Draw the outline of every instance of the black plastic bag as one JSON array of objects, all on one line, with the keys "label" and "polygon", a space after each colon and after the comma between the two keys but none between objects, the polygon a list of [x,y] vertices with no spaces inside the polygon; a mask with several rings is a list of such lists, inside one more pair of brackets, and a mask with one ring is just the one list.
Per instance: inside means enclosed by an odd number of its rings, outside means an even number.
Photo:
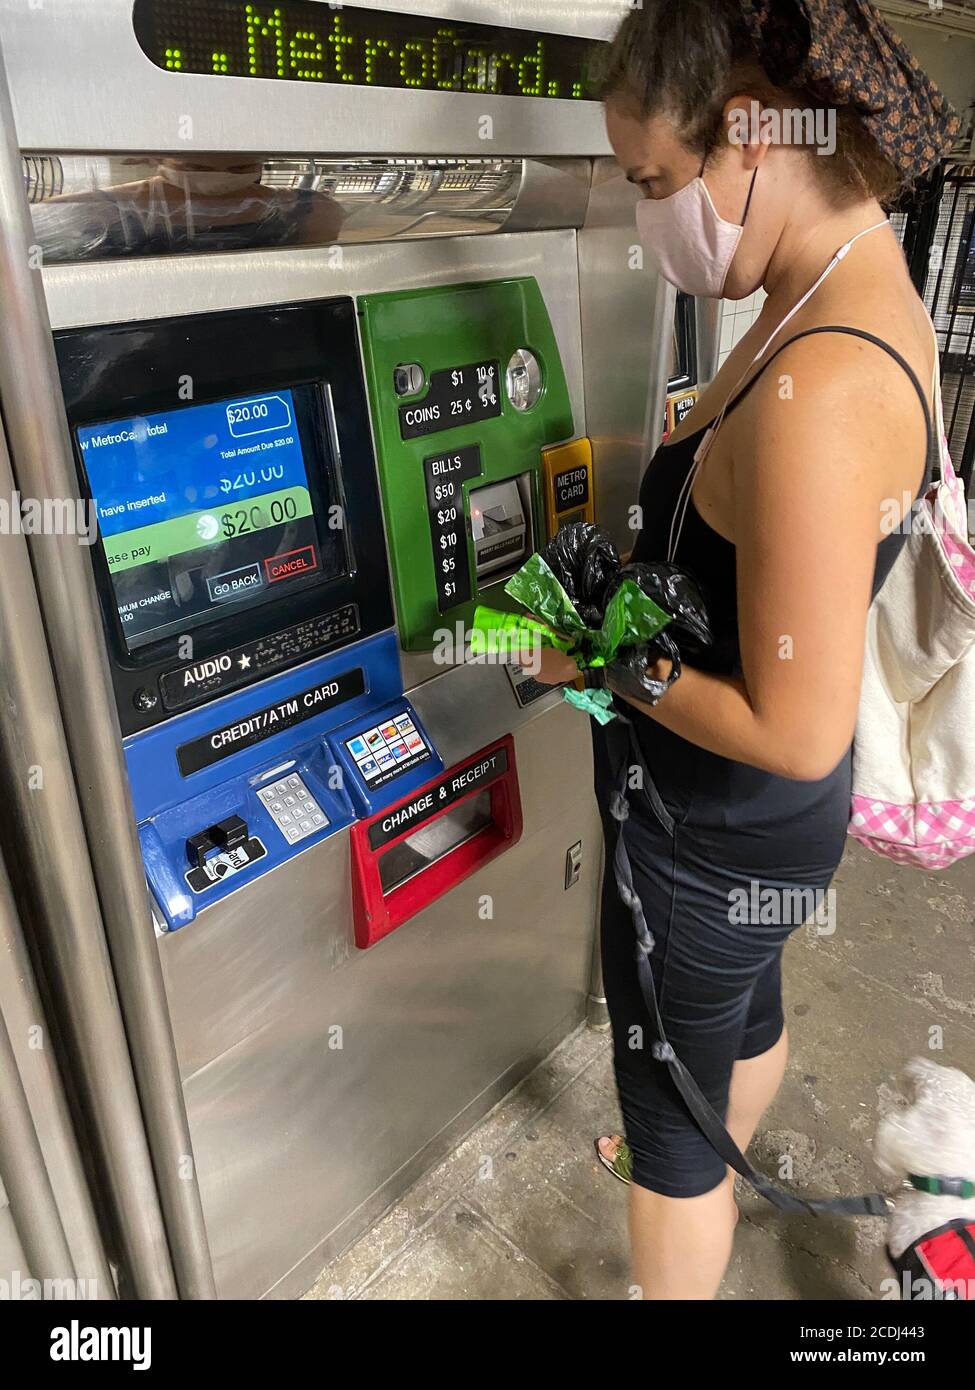
[{"label": "black plastic bag", "polygon": [[618,586],[617,579],[621,569],[620,556],[611,538],[600,528],[590,523],[579,522],[563,526],[541,551],[541,555],[572,601],[585,625],[590,628],[600,628],[609,598]]},{"label": "black plastic bag", "polygon": [[[681,676],[682,668],[680,650],[666,632],[661,632],[652,642],[625,651],[607,667],[607,673],[615,690],[624,698],[635,699],[651,705],[655,705]],[[647,672],[648,665],[655,662],[661,657],[667,657],[672,663],[672,670],[667,680],[660,680],[650,677]]]},{"label": "black plastic bag", "polygon": [[[587,627],[599,628],[610,600],[626,579],[634,582],[647,597],[672,618],[669,626],[649,642],[623,650],[606,668],[614,687],[620,695],[654,705],[682,675],[682,656],[693,658],[711,645],[712,639],[705,600],[696,579],[680,567],[665,561],[623,564],[613,541],[605,531],[590,523],[581,522],[563,526],[540,554],[567,593]],[[649,676],[646,669],[664,656],[673,664],[669,677],[662,681]]]},{"label": "black plastic bag", "polygon": [[671,636],[674,630],[687,634],[704,646],[709,646],[712,639],[705,601],[699,585],[690,574],[670,562],[656,561],[649,563],[633,563],[622,566],[608,587],[605,597],[607,602],[619,584],[628,578],[636,582],[643,592],[672,616]]}]

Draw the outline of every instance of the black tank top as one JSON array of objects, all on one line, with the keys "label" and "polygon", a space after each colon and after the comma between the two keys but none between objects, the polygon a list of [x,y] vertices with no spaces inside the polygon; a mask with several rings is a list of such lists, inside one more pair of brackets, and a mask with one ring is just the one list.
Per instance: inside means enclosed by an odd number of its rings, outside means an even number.
[{"label": "black tank top", "polygon": [[[693,819],[705,827],[742,832],[754,852],[762,841],[777,865],[789,860],[788,842],[793,839],[793,869],[799,877],[796,856],[824,864],[842,852],[850,805],[850,759],[848,753],[832,775],[818,784],[796,782],[711,754],[629,708],[649,768],[667,805],[679,816],[688,816],[693,802]],[[686,665],[717,673],[740,674],[737,599],[736,547],[712,529],[698,513],[691,496],[674,561],[695,575],[707,601],[714,646],[687,654]],[[680,441],[659,447],[643,477],[639,497],[644,524],[631,556],[634,561],[666,560],[673,516],[706,425]],[[888,344],[866,332],[846,327],[820,327],[800,333],[782,345],[733,399],[728,409],[733,411],[776,357],[796,340],[821,333],[843,333],[869,340],[897,361],[910,378],[924,409],[928,438],[927,461],[919,496],[928,490],[939,450],[925,393],[909,363]],[[907,537],[906,528],[883,538],[878,545],[873,590],[876,596],[891,571]]]}]

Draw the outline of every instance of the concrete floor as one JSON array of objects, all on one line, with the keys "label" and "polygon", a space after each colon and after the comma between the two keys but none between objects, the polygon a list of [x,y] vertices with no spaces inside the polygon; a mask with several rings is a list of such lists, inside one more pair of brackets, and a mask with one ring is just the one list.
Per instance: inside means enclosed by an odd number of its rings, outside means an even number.
[{"label": "concrete floor", "polygon": [[[607,1036],[583,1029],[572,1035],[445,1160],[416,1184],[373,1228],[324,1270],[307,1298],[393,1300],[627,1299],[629,1284],[625,1224],[625,1189],[595,1162],[591,1138],[618,1126]],[[975,1074],[975,858],[933,876],[897,867],[852,846],[836,879],[836,932],[828,936],[806,926],[794,935],[786,956],[786,1009],[793,1045],[788,1077],[751,1152],[757,1165],[774,1174],[784,1155],[791,1156],[796,1183],[813,1193],[853,1193],[877,1183],[869,1148],[877,1116],[892,1101],[902,1063],[921,1052]],[[739,1193],[742,1215],[722,1299],[871,1299],[889,1272],[882,1252],[883,1222],[783,1217],[747,1191]]]}]

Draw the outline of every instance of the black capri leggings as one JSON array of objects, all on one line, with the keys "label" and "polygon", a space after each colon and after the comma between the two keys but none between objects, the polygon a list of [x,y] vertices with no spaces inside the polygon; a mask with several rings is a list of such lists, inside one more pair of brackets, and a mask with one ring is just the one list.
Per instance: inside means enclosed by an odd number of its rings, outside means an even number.
[{"label": "black capri leggings", "polygon": [[[664,1030],[673,1048],[719,1116],[726,1118],[733,1063],[768,1052],[782,1035],[781,960],[785,942],[813,906],[829,931],[827,889],[842,852],[846,820],[831,813],[825,846],[822,837],[824,809],[836,802],[833,793],[820,800],[800,837],[780,820],[777,833],[756,835],[747,825],[717,825],[706,813],[698,825],[686,809],[670,828],[654,813],[650,796],[630,792],[625,832],[634,880],[655,945],[651,961]],[[608,814],[610,786],[596,775],[607,849],[600,920],[604,982],[613,1031],[615,1072],[626,1137],[633,1156],[633,1182],[670,1197],[692,1197],[712,1190],[724,1180],[727,1168],[692,1119],[663,1062],[654,1059],[650,1050],[657,1038],[638,983],[633,919],[619,895],[611,865],[619,826]],[[769,871],[769,861],[788,864],[788,878]],[[798,783],[783,783],[786,813]]]}]

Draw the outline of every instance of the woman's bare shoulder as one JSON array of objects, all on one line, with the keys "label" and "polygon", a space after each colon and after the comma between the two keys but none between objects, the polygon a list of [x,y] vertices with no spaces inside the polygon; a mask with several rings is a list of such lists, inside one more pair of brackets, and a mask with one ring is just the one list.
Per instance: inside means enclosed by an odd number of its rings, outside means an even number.
[{"label": "woman's bare shoulder", "polygon": [[[916,494],[924,474],[927,457],[927,424],[915,385],[899,363],[873,343],[853,334],[820,334],[787,343],[772,369],[758,381],[734,419],[729,441],[737,486],[757,485],[756,469],[765,477],[781,474],[783,486],[804,486],[817,474],[840,492],[854,479],[866,496],[893,498]],[[923,386],[924,350],[907,332],[891,343],[891,333],[874,333],[869,321],[852,325],[887,341],[912,368],[930,409],[930,384]]]},{"label": "woman's bare shoulder", "polygon": [[[787,329],[789,338],[812,328],[843,328],[871,335],[900,356],[912,370],[929,397],[933,373],[936,344],[930,318],[908,275],[906,264],[896,260],[892,266],[882,261],[868,266],[858,275],[845,277],[842,283],[832,285],[828,281]],[[855,340],[852,333],[820,334],[818,346],[827,365],[833,360],[843,338]],[[878,345],[864,353],[853,353],[852,359],[867,378],[871,372],[872,355],[884,352]],[[907,377],[905,384],[909,392],[914,389]],[[907,376],[900,367],[900,378]]]}]

